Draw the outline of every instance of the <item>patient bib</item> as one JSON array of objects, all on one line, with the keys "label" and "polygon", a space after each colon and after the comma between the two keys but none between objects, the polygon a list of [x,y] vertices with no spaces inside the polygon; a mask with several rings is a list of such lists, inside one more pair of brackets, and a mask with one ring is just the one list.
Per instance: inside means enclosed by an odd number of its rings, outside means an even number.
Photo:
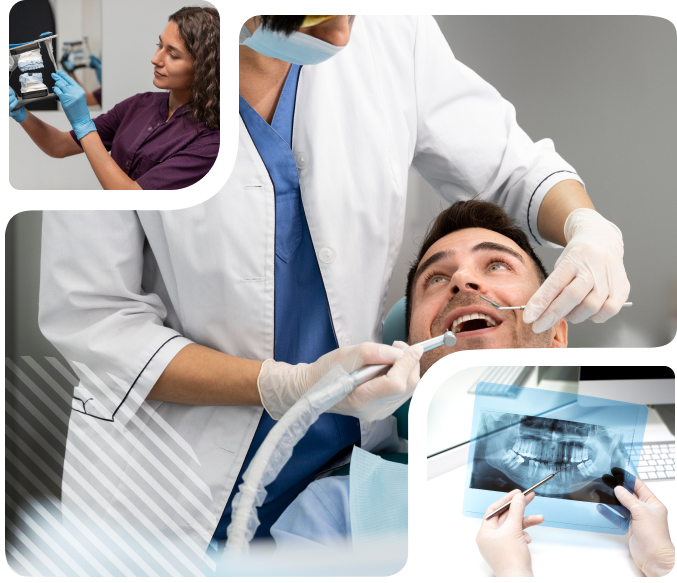
[{"label": "patient bib", "polygon": [[357,548],[366,543],[373,543],[383,539],[399,535],[406,536],[408,524],[408,465],[385,461],[380,457],[367,452],[357,447],[353,447],[350,469],[350,519],[353,547]]}]

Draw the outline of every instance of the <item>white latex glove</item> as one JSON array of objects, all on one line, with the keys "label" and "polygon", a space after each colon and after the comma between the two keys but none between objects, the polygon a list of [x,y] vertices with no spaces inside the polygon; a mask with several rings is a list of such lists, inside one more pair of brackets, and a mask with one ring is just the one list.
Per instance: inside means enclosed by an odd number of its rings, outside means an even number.
[{"label": "white latex glove", "polygon": [[530,552],[527,545],[531,542],[531,537],[524,529],[542,523],[544,519],[543,515],[524,516],[526,505],[532,501],[535,495],[532,491],[525,497],[520,490],[514,490],[486,509],[485,516],[512,499],[509,509],[498,516],[494,516],[489,520],[483,519],[476,540],[480,553],[497,577],[519,577],[533,576]]},{"label": "white latex glove", "polygon": [[272,418],[277,420],[329,371],[337,365],[341,365],[348,374],[366,365],[381,364],[393,364],[391,370],[385,375],[358,386],[353,392],[331,408],[328,412],[357,417],[368,422],[386,418],[411,396],[419,380],[419,363],[423,348],[417,347],[406,350],[407,345],[401,341],[389,346],[369,342],[335,350],[323,356],[314,363],[293,365],[275,361],[271,359],[264,361],[258,379],[259,394],[263,405]]},{"label": "white latex glove", "polygon": [[594,210],[582,208],[574,211],[568,216],[564,226],[564,233],[567,244],[558,260],[552,273],[529,301],[523,313],[523,319],[526,324],[533,322],[533,333],[540,333],[550,328],[558,321],[563,318],[573,323],[579,323],[588,318],[597,323],[604,322],[617,313],[629,296],[630,286],[623,263],[624,246],[620,230]]},{"label": "white latex glove", "polygon": [[634,495],[620,485],[613,490],[619,502],[631,512],[632,519],[629,529],[629,548],[636,565],[648,576],[664,576],[670,573],[674,567],[675,557],[675,550],[670,538],[667,520],[667,509],[641,480],[637,477]]}]

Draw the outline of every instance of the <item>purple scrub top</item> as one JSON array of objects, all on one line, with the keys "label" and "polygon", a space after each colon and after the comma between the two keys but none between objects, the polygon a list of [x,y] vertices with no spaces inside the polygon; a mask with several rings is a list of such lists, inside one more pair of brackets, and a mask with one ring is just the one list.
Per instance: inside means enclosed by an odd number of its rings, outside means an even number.
[{"label": "purple scrub top", "polygon": [[[121,102],[108,112],[97,117],[93,120],[103,144],[121,169],[144,190],[170,190],[184,188],[197,182],[209,172],[218,154],[220,139],[220,130],[210,130],[202,120],[196,125],[191,114],[181,115],[186,106],[180,106],[167,122],[169,94],[164,92],[149,92],[136,95]],[[80,145],[75,133],[71,131],[72,138]]]}]

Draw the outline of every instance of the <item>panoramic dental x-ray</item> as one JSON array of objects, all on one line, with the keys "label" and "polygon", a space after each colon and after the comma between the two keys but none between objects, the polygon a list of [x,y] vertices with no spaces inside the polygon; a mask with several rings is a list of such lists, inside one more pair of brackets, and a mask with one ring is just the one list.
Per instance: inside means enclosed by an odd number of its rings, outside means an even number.
[{"label": "panoramic dental x-ray", "polygon": [[620,506],[612,488],[621,481],[632,492],[647,416],[646,406],[559,392],[512,386],[510,391],[498,391],[492,383],[478,383],[476,391],[463,512],[464,516],[483,517],[487,507],[514,489],[527,490],[550,476],[556,474],[534,490],[536,497],[530,506],[530,513],[545,515],[544,526],[620,534],[627,531],[628,521],[619,527],[601,515],[597,506],[602,505],[615,512]]}]

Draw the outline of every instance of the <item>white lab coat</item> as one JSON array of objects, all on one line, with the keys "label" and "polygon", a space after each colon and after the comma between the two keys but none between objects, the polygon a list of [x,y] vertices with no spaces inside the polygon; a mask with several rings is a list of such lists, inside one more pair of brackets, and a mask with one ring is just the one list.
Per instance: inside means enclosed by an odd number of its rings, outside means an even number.
[{"label": "white lab coat", "polygon": [[[64,502],[75,507],[89,506],[98,514],[123,525],[135,519],[144,535],[161,537],[170,532],[187,546],[186,556],[207,548],[259,421],[262,407],[192,407],[144,400],[163,370],[180,349],[192,341],[235,356],[261,360],[274,356],[274,319],[275,198],[270,177],[241,119],[236,165],[222,190],[205,203],[185,210],[154,212],[66,212],[44,213],[40,305],[41,331],[73,365],[80,379],[73,402],[64,475]],[[293,151],[298,163],[302,198],[339,345],[380,340],[385,298],[402,239],[408,170],[412,163],[449,202],[477,195],[505,207],[535,242],[543,243],[535,223],[543,196],[558,181],[578,177],[547,139],[534,144],[516,123],[514,109],[496,90],[455,59],[433,18],[425,17],[357,17],[349,45],[329,62],[301,68],[294,119]]]}]

